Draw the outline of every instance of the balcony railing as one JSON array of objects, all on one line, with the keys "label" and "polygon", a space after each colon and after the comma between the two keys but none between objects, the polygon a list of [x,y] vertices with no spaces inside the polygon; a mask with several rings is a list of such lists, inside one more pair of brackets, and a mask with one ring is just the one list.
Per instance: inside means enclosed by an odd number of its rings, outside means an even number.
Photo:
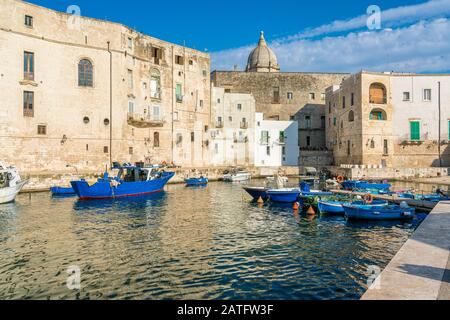
[{"label": "balcony railing", "polygon": [[176,97],[176,102],[183,102],[183,95],[177,94]]},{"label": "balcony railing", "polygon": [[151,92],[150,94],[151,98],[157,99],[161,99],[161,92],[159,91],[154,91],[156,92]]},{"label": "balcony railing", "polygon": [[369,98],[369,102],[372,104],[387,104],[387,98],[385,97],[370,96]]},{"label": "balcony railing", "polygon": [[222,121],[216,121],[215,127],[218,128],[223,128],[224,126],[224,122]]},{"label": "balcony railing", "polygon": [[128,113],[127,117],[127,121],[130,125],[141,128],[157,127],[161,127],[163,126],[165,122],[164,118],[160,115],[145,114],[129,113]]},{"label": "balcony railing", "polygon": [[23,112],[23,116],[26,117],[34,117],[34,109],[24,109]]},{"label": "balcony railing", "polygon": [[24,72],[24,80],[34,81],[34,72]]}]

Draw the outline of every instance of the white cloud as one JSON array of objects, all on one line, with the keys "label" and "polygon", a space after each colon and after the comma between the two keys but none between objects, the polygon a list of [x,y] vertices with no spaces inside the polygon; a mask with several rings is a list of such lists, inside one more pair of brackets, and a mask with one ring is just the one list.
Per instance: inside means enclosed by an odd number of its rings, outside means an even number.
[{"label": "white cloud", "polygon": [[[336,22],[303,32],[291,37],[276,40],[269,43],[276,53],[281,67],[283,71],[291,71],[354,72],[362,69],[378,71],[423,72],[441,72],[450,70],[450,18],[441,18],[442,15],[449,15],[450,9],[450,0],[440,0],[412,6],[390,9],[383,13],[383,23],[391,22],[392,27],[376,31],[365,31],[360,28],[365,25],[366,21],[361,22],[361,17],[342,22]],[[254,45],[212,53],[213,67],[220,70],[230,70],[237,64],[242,70],[245,66],[247,57]],[[349,31],[346,35],[332,36],[315,39],[308,37],[343,31]]]}]

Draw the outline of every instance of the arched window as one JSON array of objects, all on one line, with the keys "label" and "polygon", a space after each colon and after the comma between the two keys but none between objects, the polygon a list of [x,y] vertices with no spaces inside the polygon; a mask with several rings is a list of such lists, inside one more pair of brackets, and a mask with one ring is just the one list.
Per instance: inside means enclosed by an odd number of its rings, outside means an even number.
[{"label": "arched window", "polygon": [[78,85],[84,87],[92,87],[93,85],[93,67],[91,62],[87,59],[81,59],[78,65]]},{"label": "arched window", "polygon": [[349,122],[353,122],[354,120],[354,111],[350,111],[348,116],[348,120]]},{"label": "arched window", "polygon": [[372,120],[377,120],[386,121],[387,119],[387,115],[385,111],[381,109],[374,109],[370,112],[369,119]]},{"label": "arched window", "polygon": [[374,83],[370,85],[369,94],[369,102],[375,104],[386,104],[387,102],[387,93],[386,88],[383,84],[379,83]]},{"label": "arched window", "polygon": [[160,146],[159,133],[160,132],[154,132],[153,139],[153,141],[154,147],[158,147]]},{"label": "arched window", "polygon": [[161,78],[159,70],[155,69],[152,69],[150,75],[151,76],[150,83],[150,94],[151,98],[161,99]]}]

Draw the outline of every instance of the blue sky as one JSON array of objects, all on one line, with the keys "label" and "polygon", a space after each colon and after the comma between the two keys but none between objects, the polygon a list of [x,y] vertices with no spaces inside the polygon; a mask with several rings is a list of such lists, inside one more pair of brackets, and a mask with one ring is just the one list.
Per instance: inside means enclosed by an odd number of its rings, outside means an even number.
[{"label": "blue sky", "polygon": [[[260,30],[264,30],[269,43],[277,54],[282,71],[355,71],[363,69],[421,72],[445,72],[450,71],[450,0],[394,0],[384,1],[362,0],[320,0],[307,2],[290,0],[262,1],[241,0],[213,1],[129,1],[127,6],[123,2],[96,0],[31,0],[30,2],[64,12],[69,5],[79,5],[82,15],[123,23],[144,33],[181,45],[185,40],[187,46],[202,50],[207,49],[212,54],[213,68],[230,69],[236,64],[240,68],[244,68],[249,51],[257,42]],[[366,27],[367,7],[374,4],[381,8],[381,30],[371,30]]]}]

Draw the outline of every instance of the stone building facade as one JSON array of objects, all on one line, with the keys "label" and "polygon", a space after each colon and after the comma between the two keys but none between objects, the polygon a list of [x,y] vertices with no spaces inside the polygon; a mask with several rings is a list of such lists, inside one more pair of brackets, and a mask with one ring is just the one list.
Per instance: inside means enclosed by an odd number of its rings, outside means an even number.
[{"label": "stone building facade", "polygon": [[[245,93],[252,94],[256,101],[256,111],[264,114],[266,120],[298,121],[299,133],[300,164],[307,164],[311,161],[315,164],[319,162],[326,164],[332,160],[327,156],[325,138],[325,91],[328,86],[339,83],[349,74],[339,73],[326,73],[312,72],[308,73],[298,72],[281,72],[275,54],[267,45],[262,33],[258,45],[250,54],[245,72],[239,71],[212,71],[211,80],[214,86],[225,88],[225,92],[236,93]],[[302,152],[309,154],[303,158]],[[323,155],[328,159],[319,159]]]},{"label": "stone building facade", "polygon": [[212,87],[211,118],[211,123],[209,133],[210,137],[211,163],[214,166],[254,166],[254,147],[255,141],[254,137],[255,119],[255,99],[251,94],[233,93],[225,93],[224,88]]},{"label": "stone building facade", "polygon": [[372,167],[377,166],[403,168],[450,166],[450,149],[449,145],[450,135],[450,74],[438,75],[363,72],[352,75],[339,85],[335,85],[327,89],[326,98],[326,132],[328,148],[333,150],[336,165],[362,165]]},{"label": "stone building facade", "polygon": [[128,162],[145,161],[156,163],[165,162],[187,167],[209,166],[209,151],[207,147],[207,127],[210,122],[210,58],[208,54],[147,36],[120,24],[61,13],[21,1],[11,0],[1,0],[0,5],[0,53],[1,59],[0,90],[0,147],[3,161],[16,165],[19,169],[29,172],[74,170],[99,171],[112,161]]}]

